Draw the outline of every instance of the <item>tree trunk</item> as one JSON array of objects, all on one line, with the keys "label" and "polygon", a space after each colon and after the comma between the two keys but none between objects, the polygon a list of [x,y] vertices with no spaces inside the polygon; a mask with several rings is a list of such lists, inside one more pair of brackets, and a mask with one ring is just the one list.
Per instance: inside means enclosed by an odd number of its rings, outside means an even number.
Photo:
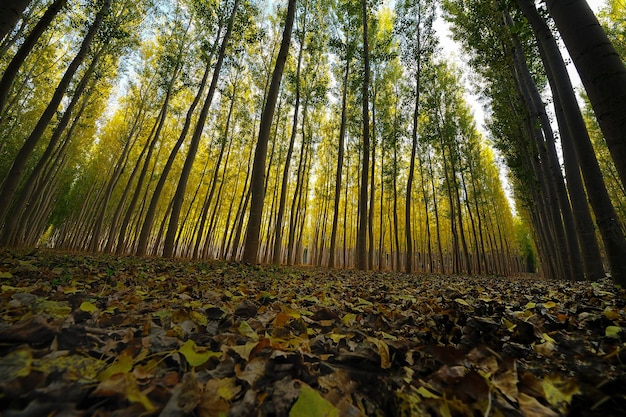
[{"label": "tree trunk", "polygon": [[368,4],[367,0],[362,0],[363,38],[363,64],[364,68],[362,88],[362,129],[363,135],[362,142],[363,146],[362,150],[363,156],[361,170],[361,180],[358,204],[359,215],[357,232],[356,253],[356,268],[362,270],[367,270],[367,239],[368,201],[369,158],[370,150],[369,123],[369,86],[370,70],[368,36]]},{"label": "tree trunk", "polygon": [[[26,59],[41,36],[50,25],[54,18],[66,4],[68,0],[54,0],[36,25],[24,41],[6,68],[0,82],[0,115],[2,113],[6,103],[11,86],[18,73],[19,69]],[[10,16],[11,5],[3,5],[7,8],[0,16],[0,40],[7,33],[3,31],[6,18]],[[30,3],[30,0],[12,0],[13,3],[23,3],[24,7]],[[18,17],[21,13],[20,10]]]},{"label": "tree trunk", "polygon": [[[586,189],[607,254],[614,281],[624,284],[626,280],[626,266],[623,261],[626,257],[626,244],[621,225],[607,191],[597,159],[564,63],[557,45],[548,26],[539,15],[534,5],[527,1],[519,0],[522,10],[532,26],[538,41],[552,90],[558,102],[562,108],[566,124],[565,128],[561,127],[564,143],[564,153],[567,157],[571,157],[568,145],[573,144],[576,158],[581,170]],[[588,279],[596,279],[601,272],[601,264],[594,266],[587,266]],[[593,250],[588,250],[594,257],[599,255]],[[587,263],[593,263],[594,259],[588,259]],[[587,251],[586,246],[583,252]]]},{"label": "tree trunk", "polygon": [[284,68],[289,52],[289,48],[291,41],[291,35],[295,18],[296,0],[289,0],[281,44],[275,66],[260,124],[259,135],[253,163],[251,183],[251,189],[252,199],[250,207],[250,213],[246,233],[246,238],[244,246],[243,261],[252,264],[256,264],[259,245],[259,239],[265,192],[264,185],[265,163],[270,132]]},{"label": "tree trunk", "polygon": [[4,0],[2,7],[3,11],[0,15],[0,40],[3,40],[6,35],[11,32],[22,16],[22,14],[26,8],[30,4],[31,0]]},{"label": "tree trunk", "polygon": [[57,86],[52,98],[40,118],[33,130],[22,146],[17,154],[0,190],[2,197],[0,200],[0,222],[5,218],[24,172],[29,157],[37,144],[43,135],[50,122],[54,116],[76,72],[86,57],[92,42],[100,27],[111,7],[112,0],[106,0],[98,12],[94,20],[81,44],[79,51],[69,65],[61,80]]},{"label": "tree trunk", "polygon": [[549,14],[553,19],[581,79],[589,98],[622,182],[626,187],[626,66],[605,33],[593,12],[585,0],[546,0]]},{"label": "tree trunk", "polygon": [[344,153],[344,147],[347,117],[347,101],[348,79],[350,71],[350,63],[351,57],[347,53],[342,90],[341,117],[338,148],[337,165],[335,180],[335,189],[333,211],[333,220],[331,232],[331,237],[329,251],[329,260],[328,265],[331,269],[335,267],[335,260],[336,242],[339,213],[339,204],[340,200],[342,176]]},{"label": "tree trunk", "polygon": [[236,16],[239,0],[235,0],[231,14],[229,18],[227,29],[222,41],[215,66],[214,65],[212,80],[206,98],[197,120],[195,129],[190,142],[187,155],[175,193],[174,200],[164,244],[163,256],[171,258],[174,254],[174,247],[178,226],[180,214],[184,200],[187,184],[199,145],[202,134],[215,91],[216,91],[221,68]]},{"label": "tree trunk", "polygon": [[280,264],[282,242],[283,218],[285,210],[288,181],[291,159],[297,133],[298,117],[301,94],[300,82],[302,59],[306,34],[306,10],[303,18],[304,22],[303,28],[301,34],[300,44],[297,61],[297,66],[295,78],[296,87],[293,119],[291,133],[283,171],[278,213],[276,218],[275,231],[275,237],[272,254],[272,264]]}]

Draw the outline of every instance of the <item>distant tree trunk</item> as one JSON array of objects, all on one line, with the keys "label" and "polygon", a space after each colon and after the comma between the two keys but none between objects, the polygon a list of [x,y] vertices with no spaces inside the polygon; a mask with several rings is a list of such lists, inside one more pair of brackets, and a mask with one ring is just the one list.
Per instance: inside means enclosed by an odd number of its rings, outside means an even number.
[{"label": "distant tree trunk", "polygon": [[109,12],[112,0],[105,0],[83,40],[79,50],[74,58],[69,65],[57,87],[49,103],[31,133],[18,152],[0,190],[2,197],[0,200],[0,221],[4,219],[9,209],[25,169],[29,157],[37,144],[43,135],[50,122],[56,113],[59,106],[76,72],[86,57],[91,44],[101,25],[105,17]]},{"label": "distant tree trunk", "polygon": [[333,211],[333,220],[331,232],[331,237],[329,251],[329,260],[328,265],[331,269],[335,267],[335,259],[337,230],[339,214],[339,207],[341,188],[345,141],[346,124],[347,118],[347,101],[348,79],[350,71],[350,58],[347,54],[342,88],[341,119],[339,133],[339,138],[337,164],[335,179],[335,187]]},{"label": "distant tree trunk", "polygon": [[290,212],[289,231],[287,249],[287,264],[292,265],[294,260],[293,259],[295,236],[297,221],[298,217],[304,178],[306,166],[306,160],[308,153],[308,149],[305,128],[305,124],[308,104],[306,101],[303,109],[302,134],[302,144],[300,149],[300,153],[296,178],[296,187],[294,191]]},{"label": "distant tree trunk", "polygon": [[100,250],[101,234],[107,207],[111,199],[114,189],[126,167],[129,152],[137,140],[137,137],[128,137],[125,141],[123,149],[116,163],[111,177],[108,179],[103,198],[99,203],[99,208],[97,214],[89,245],[89,252],[96,252]]},{"label": "distant tree trunk", "polygon": [[[397,143],[394,146],[394,162],[393,160],[394,173],[392,182],[393,192],[393,221],[395,245],[396,249],[393,264],[393,269],[398,272],[401,268],[401,262],[400,257],[401,253],[400,249],[399,236],[399,230],[398,209],[397,205],[398,199],[397,185],[398,157],[398,148]],[[394,127],[396,124],[394,121]],[[394,130],[394,136],[396,133]]]},{"label": "distant tree trunk", "polygon": [[[575,65],[589,98],[622,182],[626,187],[626,66],[617,52],[591,9],[585,0],[546,0],[549,14],[553,19]],[[626,276],[620,278],[621,282],[626,282]]]},{"label": "distant tree trunk", "polygon": [[158,206],[159,200],[177,155],[188,134],[195,111],[203,95],[208,80],[208,76],[211,70],[211,58],[219,41],[219,37],[222,27],[217,30],[216,38],[208,58],[207,58],[205,70],[197,92],[192,102],[187,111],[184,123],[177,141],[172,149],[160,175],[159,180],[154,190],[143,222],[141,228],[137,246],[137,255],[142,256],[146,255],[151,234]]},{"label": "distant tree trunk", "polygon": [[219,170],[223,157],[226,146],[231,119],[236,99],[236,84],[235,86],[228,112],[226,123],[224,130],[224,136],[222,140],[220,140],[220,148],[217,160],[213,170],[213,175],[210,184],[210,188],[206,196],[201,212],[201,217],[194,245],[192,257],[197,258],[198,257],[202,239],[203,238],[206,219],[208,214],[208,210],[212,201],[214,193],[216,188]]},{"label": "distant tree trunk", "polygon": [[368,235],[369,239],[368,258],[368,269],[374,269],[374,265],[373,263],[375,246],[374,243],[374,232],[373,225],[375,206],[375,182],[376,150],[376,88],[374,88],[374,92],[372,100],[372,147],[371,145],[372,153],[371,170],[370,193],[370,199],[368,217]]},{"label": "distant tree trunk", "polygon": [[0,40],[3,40],[6,35],[11,32],[14,27],[20,19],[24,11],[28,6],[32,0],[4,0],[2,7],[2,13],[0,13]]},{"label": "distant tree trunk", "polygon": [[[0,115],[4,110],[11,86],[20,68],[42,35],[52,22],[54,18],[66,4],[68,0],[55,0],[49,7],[33,29],[26,38],[6,68],[0,82]],[[12,5],[8,4],[3,6],[7,8],[0,14],[0,40],[8,33],[3,31],[5,23],[11,15]],[[7,3],[23,3],[25,8],[30,2],[30,0],[11,0]],[[23,9],[16,15],[18,19]],[[9,29],[11,29],[17,21],[16,20]]]},{"label": "distant tree trunk", "polygon": [[81,99],[84,99],[83,94],[91,79],[105,50],[103,47],[94,57],[77,86],[67,107],[57,125],[44,152],[25,182],[14,204],[11,212],[7,214],[3,231],[0,240],[0,245],[5,245],[9,243],[10,236],[14,233],[21,217],[27,214],[28,209],[27,204],[31,198],[32,192],[35,186],[40,179],[40,175],[52,156],[64,131],[72,118],[72,112]]},{"label": "distant tree trunk", "polygon": [[282,176],[281,189],[279,204],[275,227],[275,238],[273,247],[272,264],[280,264],[282,242],[283,220],[285,209],[289,175],[290,165],[297,133],[298,117],[301,94],[301,84],[300,80],[302,60],[306,33],[306,11],[305,9],[304,24],[301,33],[300,43],[297,61],[297,66],[295,78],[295,100],[294,104],[292,128]]},{"label": "distant tree trunk", "polygon": [[430,222],[429,205],[429,197],[425,182],[423,166],[424,162],[421,156],[419,158],[419,164],[420,184],[421,188],[425,214],[426,237],[427,243],[428,270],[431,275],[434,271],[434,262],[432,250],[432,242]]},{"label": "distant tree trunk", "polygon": [[187,184],[199,145],[200,140],[212,101],[214,94],[216,90],[222,64],[225,57],[226,51],[236,16],[239,0],[235,0],[231,14],[229,18],[227,29],[222,41],[215,66],[214,65],[212,80],[206,98],[197,120],[195,129],[190,142],[187,155],[175,193],[174,200],[164,244],[163,256],[171,258],[174,254],[174,247],[178,226],[180,214],[184,200]]},{"label": "distant tree trunk", "polygon": [[295,18],[296,0],[289,0],[282,40],[261,120],[258,140],[253,163],[251,183],[251,190],[252,198],[244,248],[243,261],[252,264],[256,264],[259,245],[259,239],[265,192],[264,186],[265,162],[270,132],[284,68],[288,56],[292,30]]},{"label": "distant tree trunk", "polygon": [[369,158],[370,150],[369,123],[369,86],[370,70],[368,36],[368,4],[367,0],[362,0],[363,38],[363,62],[364,68],[362,88],[362,129],[363,135],[362,142],[363,146],[362,151],[363,155],[361,171],[361,178],[360,191],[358,203],[359,217],[357,232],[356,253],[356,268],[362,270],[367,270],[367,239],[368,201]]}]

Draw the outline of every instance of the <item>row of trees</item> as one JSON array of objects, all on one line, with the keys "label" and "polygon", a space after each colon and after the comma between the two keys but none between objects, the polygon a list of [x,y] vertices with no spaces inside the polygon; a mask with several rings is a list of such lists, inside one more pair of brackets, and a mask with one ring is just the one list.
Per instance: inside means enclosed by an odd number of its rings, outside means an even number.
[{"label": "row of trees", "polygon": [[[539,113],[541,79],[537,48],[531,45],[530,24],[522,21],[522,10],[485,0],[471,9],[462,1],[444,1],[445,8],[485,79],[493,110],[491,130],[515,176],[514,185],[524,221],[514,219],[503,190],[493,152],[476,128],[464,95],[458,70],[440,55],[433,27],[438,4],[433,0],[400,0],[393,9],[372,0],[291,0],[275,7],[249,0],[155,2],[120,0],[32,0],[0,44],[0,63],[5,70],[0,85],[0,170],[3,176],[0,206],[0,244],[17,246],[43,244],[65,249],[202,258],[244,259],[249,262],[300,263],[345,267],[454,273],[511,274],[533,269],[533,248],[524,224],[531,225],[546,275],[582,278],[573,248],[585,254],[584,272],[590,278],[603,277],[602,250],[613,260],[610,243],[623,236],[616,212],[608,221],[596,211],[582,163],[570,170],[567,159],[579,160],[580,150],[565,151],[567,189],[560,171],[553,139],[549,140],[547,119],[540,126],[531,119]],[[595,211],[582,222],[574,217],[575,198],[589,198]],[[603,242],[593,254],[581,250],[596,237],[592,218],[596,219]],[[573,193],[569,171],[582,172],[578,194]]]},{"label": "row of trees", "polygon": [[[473,67],[484,77],[486,94],[491,98],[492,117],[490,127],[514,174],[516,181],[516,192],[528,221],[532,224],[544,271],[548,275],[595,279],[604,276],[603,252],[614,279],[622,284],[626,282],[626,266],[623,262],[626,250],[623,227],[610,196],[562,56],[550,24],[555,24],[577,68],[606,141],[604,145],[609,150],[623,188],[625,177],[619,173],[625,160],[621,152],[625,143],[626,68],[586,1],[547,1],[544,8],[537,8],[535,2],[528,0],[494,2],[486,0],[471,3],[451,0],[443,2],[456,36],[471,54]],[[563,158],[563,170],[557,153],[556,138],[545,100],[540,93],[548,87],[558,128]]]}]

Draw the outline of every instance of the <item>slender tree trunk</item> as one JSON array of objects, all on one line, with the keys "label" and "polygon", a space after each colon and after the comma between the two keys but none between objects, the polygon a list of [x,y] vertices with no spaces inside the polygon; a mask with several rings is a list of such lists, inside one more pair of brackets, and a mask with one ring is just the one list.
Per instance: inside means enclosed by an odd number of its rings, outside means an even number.
[{"label": "slender tree trunk", "polygon": [[[526,0],[519,0],[522,10],[532,26],[538,41],[552,90],[558,100],[555,100],[562,108],[565,125],[561,129],[563,138],[564,156],[569,159],[575,158],[580,167],[588,196],[607,252],[607,256],[614,280],[623,284],[626,282],[626,267],[623,261],[626,257],[626,245],[621,225],[609,196],[582,115],[563,60],[557,45],[548,26],[538,13],[534,5]],[[602,272],[602,264],[598,265],[599,259],[592,259],[599,255],[596,251],[591,240],[591,244],[584,243],[583,253],[589,253],[593,258],[586,257],[586,268],[589,279],[596,279]],[[589,221],[582,212],[582,222]],[[571,144],[575,150],[572,156]],[[583,202],[572,205],[577,206]],[[584,242],[590,242],[587,238]]]},{"label": "slender tree trunk", "polygon": [[295,94],[294,112],[293,117],[291,133],[283,171],[278,213],[276,218],[275,231],[275,238],[273,247],[272,264],[280,264],[281,252],[283,224],[283,218],[285,210],[290,165],[297,133],[298,117],[301,96],[300,87],[300,81],[302,60],[306,33],[306,9],[305,11],[304,22],[300,43],[297,61],[297,66],[295,78],[296,89]]},{"label": "slender tree trunk", "polygon": [[195,129],[190,142],[187,155],[175,193],[174,200],[164,244],[163,256],[171,258],[174,254],[174,248],[175,240],[179,225],[179,219],[185,195],[187,184],[199,145],[202,134],[215,91],[216,91],[222,64],[225,57],[227,45],[229,41],[237,11],[239,0],[235,0],[231,14],[229,18],[227,29],[222,41],[215,66],[213,70],[212,80],[204,103],[197,120]]},{"label": "slender tree trunk", "polygon": [[259,135],[252,169],[251,188],[252,198],[244,248],[243,259],[246,263],[256,264],[259,245],[259,239],[265,194],[264,183],[265,165],[269,136],[285,64],[289,53],[289,48],[291,41],[291,35],[295,18],[296,0],[289,0],[282,41],[272,77],[260,124]]},{"label": "slender tree trunk", "polygon": [[[607,36],[590,7],[585,0],[546,0],[549,14],[553,19],[581,79],[589,98],[622,182],[626,187],[626,66]],[[626,283],[626,276],[620,279],[622,283]]]},{"label": "slender tree trunk", "polygon": [[213,55],[215,48],[219,41],[219,37],[222,28],[220,27],[217,31],[216,39],[209,57],[208,57],[204,73],[197,93],[188,109],[182,129],[178,139],[170,153],[151,198],[149,206],[144,220],[142,224],[137,247],[137,255],[142,256],[146,255],[149,241],[157,210],[160,197],[179,150],[187,137],[195,110],[198,105],[206,87],[211,67],[211,56]]},{"label": "slender tree trunk", "polygon": [[372,147],[371,177],[370,188],[370,193],[369,197],[370,199],[368,217],[368,235],[369,239],[368,258],[368,269],[374,269],[373,261],[374,257],[374,251],[375,247],[374,242],[374,232],[373,225],[375,206],[375,182],[376,150],[376,88],[374,88],[374,92],[372,100]]},{"label": "slender tree trunk", "polygon": [[6,35],[11,32],[22,16],[22,14],[26,8],[30,4],[31,0],[4,0],[2,7],[2,13],[0,13],[0,40],[3,40]]},{"label": "slender tree trunk", "polygon": [[342,176],[345,143],[345,137],[347,117],[347,101],[348,79],[350,71],[350,56],[347,54],[343,81],[341,109],[341,119],[339,133],[339,138],[337,162],[337,166],[335,180],[335,189],[333,211],[333,220],[331,232],[331,237],[329,251],[329,260],[328,265],[331,269],[335,267],[335,262],[336,242],[339,213],[339,204],[340,200]]},{"label": "slender tree trunk", "polygon": [[43,135],[50,122],[54,116],[76,72],[86,57],[91,44],[101,25],[105,17],[109,12],[113,0],[106,0],[98,12],[94,20],[81,44],[79,51],[69,65],[61,80],[57,86],[54,94],[33,130],[22,146],[17,154],[0,190],[2,197],[0,200],[0,221],[3,221],[9,209],[25,169],[29,157],[37,144]]},{"label": "slender tree trunk", "polygon": [[369,158],[370,150],[369,123],[369,88],[370,68],[369,55],[368,32],[368,4],[367,0],[362,0],[363,38],[363,60],[364,70],[362,88],[362,128],[363,136],[362,141],[363,147],[362,151],[363,155],[361,171],[361,178],[360,191],[358,203],[359,213],[356,248],[356,268],[362,270],[367,270],[367,239],[368,201]]},{"label": "slender tree trunk", "polygon": [[[29,34],[5,69],[4,73],[0,82],[0,114],[2,114],[9,94],[10,88],[20,68],[42,35],[52,22],[55,16],[65,7],[67,0],[55,0],[49,7],[33,29]],[[10,17],[11,4],[7,5],[2,6],[7,8],[0,15],[0,39],[2,39],[6,33],[4,31],[5,18]],[[31,0],[12,0],[8,3],[21,3],[26,6]]]},{"label": "slender tree trunk", "polygon": [[92,78],[92,76],[98,65],[99,61],[105,50],[104,47],[94,57],[85,73],[81,79],[63,115],[58,123],[44,152],[25,182],[13,206],[13,210],[5,217],[5,223],[0,240],[0,245],[8,243],[9,237],[15,230],[18,225],[19,219],[27,213],[28,209],[27,204],[44,168],[48,163],[62,136],[64,131],[72,118],[72,113],[81,98],[86,99],[82,96]]}]

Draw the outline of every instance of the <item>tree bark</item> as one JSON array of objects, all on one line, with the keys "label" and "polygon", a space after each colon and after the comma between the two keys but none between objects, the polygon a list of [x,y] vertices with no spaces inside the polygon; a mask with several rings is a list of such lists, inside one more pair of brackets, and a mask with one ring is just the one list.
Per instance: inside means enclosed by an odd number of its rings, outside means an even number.
[{"label": "tree bark", "polygon": [[10,33],[22,16],[22,14],[26,8],[30,4],[31,0],[5,0],[2,6],[3,10],[0,14],[0,40],[3,40],[6,35]]},{"label": "tree bark", "polygon": [[17,154],[0,190],[2,197],[0,200],[0,221],[4,220],[25,170],[28,159],[37,144],[43,135],[50,122],[54,116],[76,72],[86,57],[91,44],[111,7],[112,0],[106,0],[96,15],[94,21],[86,34],[76,55],[69,65],[62,78],[56,88],[52,98],[40,118],[33,130],[22,146]]},{"label": "tree bark", "polygon": [[256,264],[259,245],[259,239],[265,192],[264,186],[265,162],[271,127],[285,64],[288,57],[292,30],[295,17],[296,0],[289,0],[283,35],[268,94],[260,124],[259,135],[253,163],[251,183],[251,190],[252,194],[248,224],[246,230],[246,238],[244,246],[243,261],[252,264]]},{"label": "tree bark", "polygon": [[279,204],[275,227],[275,235],[272,256],[272,264],[280,264],[282,242],[283,218],[285,210],[288,181],[290,166],[297,132],[298,118],[301,94],[301,84],[300,79],[303,53],[306,36],[306,8],[303,19],[304,23],[301,32],[300,44],[297,61],[297,66],[295,78],[296,87],[293,119],[291,133],[283,171]]},{"label": "tree bark", "polygon": [[[553,19],[575,65],[589,98],[622,182],[626,187],[626,66],[605,33],[593,12],[585,0],[546,0],[549,14]],[[626,277],[622,279],[626,282]]]},{"label": "tree bark", "polygon": [[[54,18],[66,4],[68,0],[55,0],[48,8],[37,24],[29,34],[5,69],[4,73],[0,82],[0,115],[3,112],[8,96],[10,88],[21,66],[24,62],[41,36],[50,25]],[[8,8],[0,16],[0,40],[4,37],[3,27],[7,17],[9,17],[12,5],[4,5]],[[11,3],[23,3],[25,8],[31,0],[12,0]]]},{"label": "tree bark", "polygon": [[[616,282],[626,283],[626,266],[623,261],[626,257],[626,243],[621,225],[607,191],[593,147],[563,60],[555,40],[548,26],[538,13],[533,3],[527,0],[519,0],[521,9],[531,25],[537,39],[553,93],[555,97],[555,106],[560,105],[563,111],[562,130],[565,161],[573,157],[580,166],[586,189],[607,254],[609,264]],[[587,257],[586,266],[587,278],[592,280],[600,277],[603,272],[599,257],[599,251],[595,250],[593,244],[583,243],[585,253],[593,254],[592,260]],[[583,212],[581,221],[589,221]],[[570,148],[573,144],[574,154],[572,156]]]},{"label": "tree bark", "polygon": [[363,147],[362,151],[363,155],[362,162],[360,191],[358,203],[359,213],[356,248],[356,268],[362,270],[367,270],[367,232],[368,210],[368,196],[369,162],[370,147],[369,126],[369,86],[370,70],[368,36],[368,4],[367,0],[362,0],[363,38],[363,62],[364,70],[362,88],[362,130],[363,134],[362,141]]}]

